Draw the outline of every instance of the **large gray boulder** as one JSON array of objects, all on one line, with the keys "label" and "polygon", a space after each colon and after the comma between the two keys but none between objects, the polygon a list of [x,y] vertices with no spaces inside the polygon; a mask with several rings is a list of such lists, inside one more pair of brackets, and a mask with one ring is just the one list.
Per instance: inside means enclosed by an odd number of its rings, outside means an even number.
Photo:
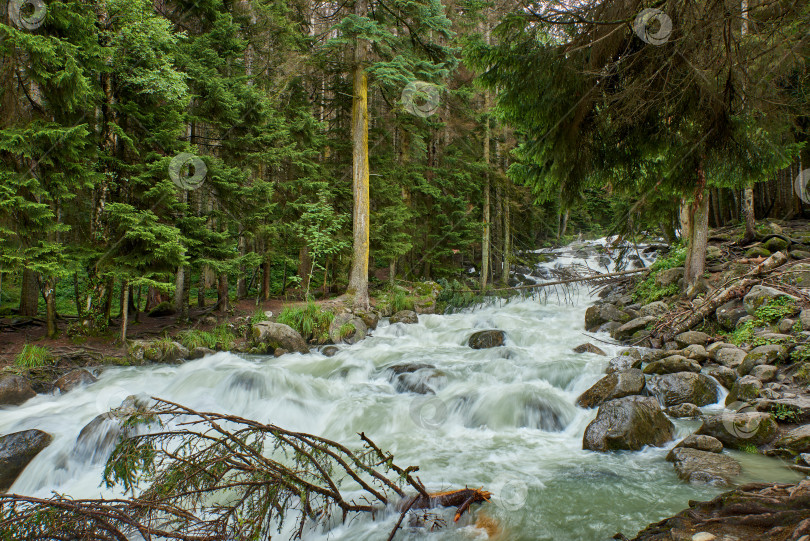
[{"label": "large gray boulder", "polygon": [[86,385],[97,381],[97,378],[85,369],[75,369],[63,375],[54,383],[54,387],[62,393],[65,393],[77,387]]},{"label": "large gray boulder", "polygon": [[614,330],[612,334],[613,338],[618,339],[628,338],[638,331],[645,330],[648,324],[654,323],[658,319],[654,316],[644,316],[633,319]]},{"label": "large gray boulder", "polygon": [[734,331],[738,320],[748,314],[745,309],[741,300],[735,299],[724,304],[715,311],[715,317],[722,328],[728,331]]},{"label": "large gray boulder", "polygon": [[803,425],[789,431],[781,436],[773,445],[776,448],[789,450],[795,453],[806,453],[810,452],[810,425]]},{"label": "large gray boulder", "polygon": [[644,316],[654,316],[659,317],[668,312],[669,308],[665,302],[661,301],[656,301],[643,306],[639,310],[639,315],[643,317]]},{"label": "large gray boulder", "polygon": [[589,306],[586,311],[585,318],[585,328],[589,331],[594,331],[604,324],[610,322],[626,323],[631,318],[623,311],[612,304],[606,303]]},{"label": "large gray boulder", "polygon": [[577,400],[577,405],[584,408],[592,408],[598,406],[608,400],[619,398],[626,396],[641,394],[645,386],[645,378],[642,372],[637,369],[632,369],[610,374],[601,379],[581,395]]},{"label": "large gray boulder", "polygon": [[781,291],[771,287],[759,285],[754,285],[743,299],[743,306],[749,315],[754,315],[757,309],[768,302],[769,300],[784,296],[790,298],[795,302],[799,301],[795,296],[788,295]]},{"label": "large gray boulder", "polygon": [[36,455],[51,443],[52,435],[39,430],[33,429],[0,436],[0,493],[8,490],[17,478]]},{"label": "large gray boulder", "polygon": [[289,351],[303,353],[309,353],[309,348],[301,335],[288,325],[277,323],[263,321],[252,326],[252,335],[254,343],[263,345],[274,350],[280,348]]},{"label": "large gray boulder", "polygon": [[667,374],[681,372],[693,372],[697,373],[701,371],[701,366],[697,361],[678,355],[673,355],[651,363],[646,366],[643,371],[646,374]]},{"label": "large gray boulder", "polygon": [[698,331],[686,331],[675,336],[675,341],[679,348],[686,348],[687,346],[695,344],[705,346],[711,338],[708,334]]},{"label": "large gray boulder", "polygon": [[675,373],[654,376],[647,382],[647,389],[650,394],[656,397],[663,406],[669,407],[685,403],[690,403],[700,407],[717,402],[719,394],[716,382],[706,375],[692,372],[679,372]]},{"label": "large gray boulder", "polygon": [[583,449],[598,451],[629,450],[639,450],[645,446],[662,446],[673,438],[674,426],[663,412],[655,399],[641,396],[628,396],[605,402],[600,406],[595,419],[587,426],[583,439]]},{"label": "large gray boulder", "polygon": [[756,378],[749,375],[738,379],[733,385],[729,393],[726,398],[725,404],[729,405],[735,402],[748,402],[760,397],[762,390],[762,382]]},{"label": "large gray boulder", "polygon": [[667,456],[667,460],[672,462],[679,477],[683,480],[692,484],[710,484],[720,486],[728,486],[733,484],[735,478],[741,474],[742,470],[740,464],[734,459],[728,455],[685,447],[675,447]]},{"label": "large gray boulder", "polygon": [[731,389],[738,377],[736,371],[726,366],[718,366],[708,371],[707,374],[717,380],[721,385],[727,389]]},{"label": "large gray boulder", "polygon": [[767,344],[752,349],[744,358],[741,364],[737,367],[737,371],[740,376],[748,375],[755,366],[767,364],[774,364],[778,362],[786,360],[788,356],[788,351],[785,346],[777,344]]},{"label": "large gray boulder", "polygon": [[713,436],[722,442],[726,447],[740,448],[750,445],[759,446],[771,442],[776,436],[778,426],[770,414],[756,411],[745,411],[743,412],[726,412],[705,418],[703,424],[697,432],[699,434]]},{"label": "large gray boulder", "polygon": [[642,364],[642,360],[629,355],[621,355],[608,361],[608,365],[606,368],[606,373],[610,374],[627,370],[640,368]]},{"label": "large gray boulder", "polygon": [[591,353],[603,356],[608,356],[603,350],[596,346],[590,343],[584,343],[572,349],[574,352],[579,354],[584,353]]},{"label": "large gray boulder", "polygon": [[349,313],[343,313],[335,316],[330,325],[328,333],[332,342],[336,344],[342,343],[353,344],[362,340],[367,336],[368,328],[364,320]]},{"label": "large gray boulder", "polygon": [[716,453],[721,453],[723,449],[723,444],[718,439],[711,436],[694,434],[690,434],[675,446],[677,448],[683,447],[696,449],[698,450]]},{"label": "large gray boulder", "polygon": [[717,352],[715,357],[718,363],[730,368],[736,368],[742,363],[748,353],[740,348],[732,347],[726,347],[721,349]]},{"label": "large gray boulder", "polygon": [[500,330],[486,330],[473,333],[468,340],[468,345],[474,349],[484,349],[503,346],[505,339],[505,332]]},{"label": "large gray boulder", "polygon": [[36,394],[28,380],[18,375],[12,374],[0,375],[0,406],[11,405],[18,405],[35,396]]}]

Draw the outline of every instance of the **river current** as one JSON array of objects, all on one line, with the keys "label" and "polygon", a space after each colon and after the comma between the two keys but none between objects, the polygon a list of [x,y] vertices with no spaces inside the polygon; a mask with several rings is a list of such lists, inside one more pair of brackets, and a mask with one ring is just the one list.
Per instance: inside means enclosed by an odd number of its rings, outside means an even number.
[{"label": "river current", "polygon": [[[165,398],[201,410],[228,412],[295,430],[319,434],[357,448],[362,445],[356,433],[363,431],[382,448],[392,451],[399,466],[420,465],[419,478],[432,490],[482,486],[495,494],[492,502],[476,508],[454,525],[451,510],[444,511],[449,527],[434,533],[405,529],[395,539],[487,540],[485,531],[475,527],[476,515],[487,514],[501,529],[500,540],[606,541],[620,530],[628,535],[686,507],[689,499],[710,499],[720,489],[686,484],[678,479],[671,464],[665,461],[667,449],[647,448],[639,452],[596,453],[582,450],[582,434],[597,412],[576,407],[575,399],[602,376],[608,360],[622,348],[590,339],[584,332],[584,312],[593,299],[583,287],[567,299],[552,294],[546,299],[517,300],[451,315],[421,315],[417,325],[381,323],[372,336],[328,358],[317,352],[274,357],[242,355],[223,352],[184,364],[104,369],[97,382],[61,396],[40,395],[17,407],[0,410],[0,434],[38,427],[54,436],[53,443],[36,457],[9,491],[46,497],[55,491],[79,498],[115,494],[101,485],[101,472],[109,447],[100,446],[103,436],[77,447],[77,438],[83,427],[130,395],[143,394]],[[397,517],[393,512],[374,521],[363,516],[327,531],[309,531],[306,540],[385,540]],[[776,460],[734,452],[734,456],[744,464],[744,481],[796,479]],[[437,393],[431,396],[400,391],[387,368],[404,362],[435,366],[418,372]],[[483,350],[469,349],[466,341],[475,330],[500,329],[507,332],[506,346]],[[550,266],[578,259],[598,269],[597,254],[570,247]],[[608,356],[573,353],[572,348],[588,340],[608,352]],[[687,436],[699,423],[678,420],[676,438]]]}]

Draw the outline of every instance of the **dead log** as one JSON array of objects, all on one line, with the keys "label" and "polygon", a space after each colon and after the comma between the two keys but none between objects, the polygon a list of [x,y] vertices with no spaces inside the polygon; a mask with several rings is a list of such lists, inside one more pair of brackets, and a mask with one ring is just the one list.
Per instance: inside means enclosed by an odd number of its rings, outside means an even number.
[{"label": "dead log", "polygon": [[456,507],[457,509],[454,521],[456,523],[472,504],[489,501],[491,497],[491,493],[482,489],[474,489],[467,488],[459,490],[431,493],[426,497],[422,493],[405,499],[400,502],[399,507],[403,509],[432,509],[438,507]]},{"label": "dead log", "polygon": [[665,341],[671,341],[675,336],[692,328],[708,317],[722,305],[734,299],[744,297],[750,288],[761,281],[761,276],[786,263],[788,257],[781,252],[777,252],[751,270],[737,281],[719,293],[707,299],[699,306],[685,319],[670,326],[658,335]]}]

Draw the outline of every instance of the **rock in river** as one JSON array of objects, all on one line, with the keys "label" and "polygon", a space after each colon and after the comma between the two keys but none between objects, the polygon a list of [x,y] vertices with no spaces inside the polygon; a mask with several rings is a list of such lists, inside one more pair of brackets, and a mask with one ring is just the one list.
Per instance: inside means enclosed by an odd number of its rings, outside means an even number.
[{"label": "rock in river", "polygon": [[667,455],[667,460],[673,463],[679,478],[693,484],[709,484],[721,486],[731,485],[734,479],[741,474],[741,466],[735,459],[727,455],[686,447],[676,447]]},{"label": "rock in river", "polygon": [[645,386],[645,378],[642,372],[637,369],[631,369],[629,370],[613,373],[606,376],[601,379],[579,397],[577,401],[577,405],[584,408],[592,408],[598,406],[608,400],[619,398],[627,396],[640,394],[643,390]]},{"label": "rock in river", "polygon": [[685,403],[690,403],[699,406],[703,406],[714,403],[718,400],[718,387],[714,380],[706,375],[690,372],[680,372],[670,374],[660,375],[652,377],[647,384],[648,392],[659,400],[665,407],[669,407]]},{"label": "rock in river", "polygon": [[389,321],[392,324],[398,323],[409,324],[414,324],[418,323],[418,314],[411,310],[401,310],[390,316]]},{"label": "rock in river", "polygon": [[500,330],[486,330],[476,332],[469,337],[468,344],[472,349],[485,349],[495,347],[504,346],[505,332]]},{"label": "rock in river", "polygon": [[97,378],[93,376],[90,372],[84,369],[75,369],[62,376],[55,382],[54,386],[62,393],[66,393],[76,387],[86,385],[97,381]]},{"label": "rock in river", "polygon": [[681,372],[701,372],[701,365],[696,361],[680,355],[673,355],[649,364],[643,370],[645,374],[667,374]]},{"label": "rock in river", "polygon": [[583,439],[583,448],[596,451],[629,450],[639,450],[647,445],[662,446],[673,438],[674,426],[664,413],[654,398],[639,396],[629,396],[608,401],[600,405],[596,418],[587,426]]},{"label": "rock in river", "polygon": [[770,414],[761,412],[748,411],[744,412],[726,412],[706,418],[697,433],[715,437],[727,446],[738,448],[750,445],[759,446],[770,442],[775,438],[778,427]]},{"label": "rock in river", "polygon": [[258,323],[253,326],[253,336],[254,342],[263,344],[273,349],[281,348],[289,351],[293,351],[301,353],[309,353],[309,349],[306,343],[300,334],[292,328],[286,325],[278,323],[264,321]]},{"label": "rock in river", "polygon": [[36,394],[28,380],[18,375],[11,374],[0,375],[0,406],[7,405],[18,405],[35,396]]},{"label": "rock in river", "polygon": [[590,343],[584,343],[572,349],[576,353],[592,353],[600,355],[605,356],[607,355],[603,350],[594,345]]},{"label": "rock in river", "polygon": [[42,431],[34,429],[9,434],[0,437],[0,492],[4,492],[9,489],[15,480],[36,455],[51,443],[52,439],[51,435]]}]

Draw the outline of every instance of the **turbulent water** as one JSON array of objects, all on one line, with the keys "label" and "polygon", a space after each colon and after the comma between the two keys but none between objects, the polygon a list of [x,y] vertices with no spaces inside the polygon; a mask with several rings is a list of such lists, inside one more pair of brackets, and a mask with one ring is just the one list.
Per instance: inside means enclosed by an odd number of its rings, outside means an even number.
[{"label": "turbulent water", "polygon": [[[99,484],[106,451],[93,437],[76,444],[80,430],[99,414],[119,405],[127,395],[146,393],[205,410],[229,412],[296,430],[315,433],[360,448],[357,433],[363,431],[382,447],[392,451],[399,465],[419,464],[419,476],[430,490],[480,486],[495,493],[495,499],[454,525],[447,510],[449,527],[437,533],[405,530],[396,539],[470,540],[487,538],[474,524],[475,515],[486,514],[502,527],[501,540],[605,541],[619,530],[630,535],[645,525],[685,508],[689,499],[706,499],[718,492],[712,487],[686,485],[678,480],[663,448],[606,454],[582,451],[582,434],[597,411],[574,407],[575,398],[602,376],[609,357],[573,353],[571,348],[587,340],[583,333],[584,312],[591,298],[581,289],[568,304],[552,295],[544,302],[524,300],[453,315],[423,315],[416,325],[382,323],[371,337],[328,358],[319,353],[286,355],[279,358],[221,353],[181,365],[105,369],[96,383],[60,396],[39,396],[0,413],[0,434],[37,427],[54,435],[53,443],[32,461],[10,491],[44,497],[54,491],[81,498],[112,494]],[[364,517],[326,532],[310,531],[306,539],[355,540],[385,540],[396,518],[393,513],[374,522]],[[399,392],[386,367],[403,363],[427,363],[437,368],[416,373],[437,390],[435,396]],[[745,469],[745,480],[795,478],[776,461],[735,452]],[[499,328],[508,333],[505,347],[474,351],[465,345],[472,331]],[[677,421],[679,438],[694,430],[696,422]],[[599,343],[610,356],[620,348]]]}]

